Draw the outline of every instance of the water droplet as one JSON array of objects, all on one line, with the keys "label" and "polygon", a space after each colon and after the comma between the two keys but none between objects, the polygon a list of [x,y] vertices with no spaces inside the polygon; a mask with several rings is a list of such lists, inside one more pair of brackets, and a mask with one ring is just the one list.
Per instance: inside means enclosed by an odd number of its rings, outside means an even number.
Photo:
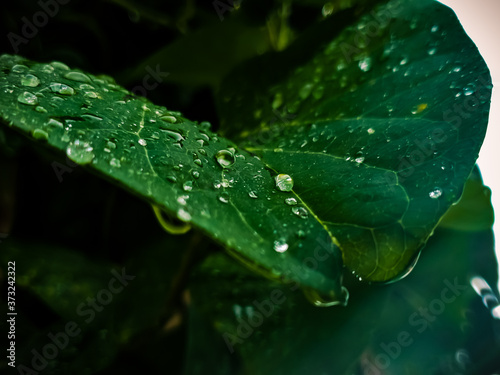
[{"label": "water droplet", "polygon": [[313,84],[309,83],[307,83],[300,89],[299,93],[299,97],[304,100],[305,99],[309,96],[313,88]]},{"label": "water droplet", "polygon": [[289,246],[284,238],[280,238],[279,240],[274,241],[274,249],[276,252],[283,253],[288,250]]},{"label": "water droplet", "polygon": [[328,307],[337,305],[346,306],[349,298],[349,294],[348,290],[344,287],[342,287],[340,296],[335,295],[334,293],[324,294],[320,294],[317,290],[310,288],[303,288],[304,294],[308,300],[316,306],[321,307]]},{"label": "water droplet", "polygon": [[292,207],[292,212],[296,215],[304,219],[305,219],[308,217],[308,213],[306,209],[303,207]]},{"label": "water droplet", "polygon": [[220,165],[224,168],[228,168],[234,164],[235,160],[234,154],[227,150],[220,150],[215,156],[216,159],[219,164]]},{"label": "water droplet", "polygon": [[95,156],[93,152],[93,149],[90,144],[77,139],[72,143],[69,144],[66,150],[66,153],[69,159],[79,164],[88,164],[93,160]]},{"label": "water droplet", "polygon": [[94,99],[101,98],[99,94],[96,92],[92,91],[83,92],[85,97]]},{"label": "water droplet", "polygon": [[35,109],[37,112],[42,113],[47,113],[47,111],[44,107],[40,106],[36,106]]},{"label": "water droplet", "polygon": [[283,103],[283,98],[281,93],[279,92],[275,94],[273,101],[271,105],[273,109],[278,109]]},{"label": "water droplet", "polygon": [[112,167],[119,168],[121,167],[121,164],[119,160],[115,158],[113,158],[110,160],[110,164]]},{"label": "water droplet", "polygon": [[147,146],[147,141],[143,139],[139,139],[138,142],[141,146]]},{"label": "water droplet", "polygon": [[433,199],[437,199],[437,198],[441,197],[443,192],[441,188],[437,187],[435,189],[429,193],[429,197]]},{"label": "water droplet", "polygon": [[364,72],[368,72],[371,69],[372,65],[372,59],[369,57],[367,57],[359,61],[358,65],[360,69]]},{"label": "water droplet", "polygon": [[365,157],[363,156],[359,156],[355,158],[355,162],[359,164],[363,163],[365,159]]},{"label": "water droplet", "polygon": [[193,162],[197,165],[201,167],[203,166],[203,164],[201,160],[202,159],[195,159]]},{"label": "water droplet", "polygon": [[400,65],[406,65],[408,62],[408,58],[404,58],[400,61]]},{"label": "water droplet", "polygon": [[432,56],[433,55],[436,53],[437,49],[436,48],[432,48],[428,50],[427,53]]},{"label": "water droplet", "polygon": [[370,133],[370,135],[375,133],[375,130],[373,128],[369,128],[367,131],[369,135]]},{"label": "water droplet", "polygon": [[326,2],[328,3],[325,3],[322,9],[322,13],[323,17],[327,17],[331,15],[332,14],[334,10],[334,5],[330,2]]},{"label": "water droplet", "polygon": [[473,94],[475,91],[476,87],[474,83],[469,83],[464,89],[464,94],[465,96],[469,96]]},{"label": "water droplet", "polygon": [[226,203],[226,204],[228,203],[230,198],[228,193],[224,191],[224,192],[221,193],[218,198],[222,203]]},{"label": "water droplet", "polygon": [[166,179],[172,183],[173,183],[177,182],[177,178],[175,176],[169,175],[170,176],[166,176]]},{"label": "water droplet", "polygon": [[185,210],[181,208],[177,212],[177,217],[182,221],[186,222],[190,222],[191,220],[191,215]]},{"label": "water droplet", "polygon": [[33,94],[29,92],[24,92],[20,94],[19,93],[18,99],[17,97],[18,102],[23,104],[30,105],[37,105],[38,103],[38,98]]},{"label": "water droplet", "polygon": [[418,114],[422,113],[426,108],[427,110],[428,104],[426,103],[422,103],[417,105],[416,105],[412,108],[411,113],[415,115]]},{"label": "water droplet", "polygon": [[192,171],[192,176],[196,179],[198,179],[200,177],[200,173],[197,171]]},{"label": "water droplet", "polygon": [[95,115],[89,114],[84,114],[80,117],[87,119],[95,121],[101,121],[104,119]]},{"label": "water droplet", "polygon": [[433,33],[437,31],[438,31],[439,27],[436,25],[435,25],[431,28],[431,32],[433,32]]},{"label": "water droplet", "polygon": [[298,203],[296,199],[297,198],[291,197],[285,199],[285,203],[291,206],[294,206],[298,204],[296,203]]},{"label": "water droplet", "polygon": [[68,70],[70,69],[66,64],[56,61],[54,61],[50,63],[51,66],[57,69],[64,70]]},{"label": "water droplet", "polygon": [[23,73],[29,70],[29,68],[25,65],[19,64],[15,64],[11,69],[12,72],[17,73]]},{"label": "water droplet", "polygon": [[40,79],[34,75],[30,74],[26,74],[21,80],[21,84],[24,86],[31,87],[37,87],[40,83]]},{"label": "water droplet", "polygon": [[297,231],[297,236],[300,238],[305,238],[306,233],[304,232],[306,231],[300,230]]},{"label": "water droplet", "polygon": [[108,141],[106,144],[106,146],[110,149],[116,149],[116,144],[114,142]]},{"label": "water droplet", "polygon": [[51,91],[54,92],[58,93],[62,95],[66,95],[70,96],[75,94],[75,92],[73,88],[65,84],[59,83],[51,83],[50,86]]},{"label": "water droplet", "polygon": [[169,123],[175,123],[177,122],[177,118],[173,116],[169,115],[164,115],[160,117],[160,120],[162,120]]},{"label": "water droplet", "polygon": [[37,139],[38,140],[48,140],[48,134],[46,131],[39,129],[35,129],[32,133],[33,138]]},{"label": "water droplet", "polygon": [[185,140],[183,136],[179,133],[174,131],[162,129],[162,131],[177,142],[180,142]]},{"label": "water droplet", "polygon": [[257,194],[253,191],[250,191],[248,194],[250,198],[256,199],[258,198]]},{"label": "water droplet", "polygon": [[186,181],[183,185],[183,190],[186,191],[191,191],[193,188],[193,182],[191,181]]},{"label": "water droplet", "polygon": [[85,74],[81,72],[73,71],[71,72],[69,72],[64,75],[64,78],[68,78],[67,79],[79,82],[87,83],[91,83],[91,79]]},{"label": "water droplet", "polygon": [[276,182],[276,186],[282,191],[291,191],[293,187],[294,183],[292,177],[286,174],[280,174],[275,177]]}]

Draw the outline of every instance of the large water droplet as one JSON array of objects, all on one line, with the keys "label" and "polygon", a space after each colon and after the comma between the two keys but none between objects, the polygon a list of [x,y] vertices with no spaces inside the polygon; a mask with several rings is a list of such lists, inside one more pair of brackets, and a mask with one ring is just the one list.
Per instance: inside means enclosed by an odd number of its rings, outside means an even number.
[{"label": "large water droplet", "polygon": [[292,177],[286,174],[280,174],[275,177],[276,182],[276,186],[282,191],[291,191],[293,188],[294,183]]},{"label": "large water droplet", "polygon": [[34,75],[32,74],[27,74],[21,79],[21,83],[23,86],[32,87],[37,87],[40,83],[40,79]]},{"label": "large water droplet", "polygon": [[219,164],[220,165],[224,168],[228,168],[234,164],[235,160],[234,154],[227,150],[220,150],[215,156],[216,159]]},{"label": "large water droplet", "polygon": [[29,68],[25,65],[19,64],[15,64],[11,69],[12,72],[17,73],[23,73],[29,70]]},{"label": "large water droplet", "polygon": [[274,249],[276,252],[283,253],[288,250],[289,246],[284,238],[277,239],[279,240],[274,241]]},{"label": "large water droplet", "polygon": [[18,99],[17,97],[18,102],[23,104],[30,105],[37,105],[38,103],[38,98],[33,94],[29,92],[24,92],[20,94],[19,93]]},{"label": "large water droplet", "polygon": [[65,74],[64,77],[70,80],[86,83],[91,83],[91,81],[90,77],[83,73],[75,71],[73,71]]},{"label": "large water droplet", "polygon": [[181,208],[177,212],[177,217],[182,221],[186,222],[190,222],[191,220],[191,215],[185,210]]},{"label": "large water droplet", "polygon": [[70,96],[75,94],[75,92],[73,88],[65,84],[59,83],[51,83],[50,86],[51,91],[54,92],[64,95]]},{"label": "large water droplet", "polygon": [[301,218],[305,219],[308,217],[308,213],[306,209],[303,207],[292,207],[292,211],[293,213]]},{"label": "large water droplet", "polygon": [[433,199],[436,199],[441,197],[443,192],[441,188],[437,187],[435,189],[429,193],[429,197]]},{"label": "large water droplet", "polygon": [[79,164],[88,164],[93,160],[95,156],[93,152],[93,148],[91,147],[89,143],[76,139],[73,143],[69,144],[66,150],[66,153],[69,159]]}]

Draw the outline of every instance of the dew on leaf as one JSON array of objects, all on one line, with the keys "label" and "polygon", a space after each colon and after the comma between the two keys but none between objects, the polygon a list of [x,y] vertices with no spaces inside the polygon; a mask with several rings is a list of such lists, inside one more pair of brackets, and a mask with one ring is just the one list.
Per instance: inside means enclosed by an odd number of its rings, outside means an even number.
[{"label": "dew on leaf", "polygon": [[187,181],[185,182],[184,182],[183,186],[183,190],[186,191],[191,191],[193,188],[193,182],[191,181]]},{"label": "dew on leaf", "polygon": [[56,61],[54,61],[50,63],[50,64],[53,68],[61,70],[70,70],[70,69],[66,64]]},{"label": "dew on leaf", "polygon": [[147,146],[147,141],[141,138],[141,139],[138,140],[138,143],[142,146]]},{"label": "dew on leaf", "polygon": [[29,68],[25,65],[19,64],[15,64],[11,69],[12,72],[17,73],[23,73],[29,70]]},{"label": "dew on leaf", "polygon": [[37,112],[42,113],[47,113],[47,111],[44,107],[40,106],[36,106],[35,109]]},{"label": "dew on leaf", "polygon": [[73,71],[69,72],[64,75],[64,78],[78,82],[89,83],[91,83],[91,80],[89,76],[81,72]]},{"label": "dew on leaf", "polygon": [[65,84],[59,83],[51,83],[50,86],[51,91],[59,94],[64,95],[70,96],[75,94],[75,92],[73,88]]},{"label": "dew on leaf", "polygon": [[306,209],[303,207],[292,207],[292,211],[293,213],[301,218],[305,219],[308,217],[308,213]]},{"label": "dew on leaf", "polygon": [[229,203],[229,194],[225,191],[221,193],[218,197],[219,201],[223,202],[221,203],[227,203],[225,204]]},{"label": "dew on leaf", "polygon": [[288,250],[289,246],[284,238],[277,239],[279,240],[274,241],[274,249],[276,252],[283,253]]},{"label": "dew on leaf", "polygon": [[17,97],[18,102],[23,104],[30,105],[36,105],[38,104],[38,100],[37,96],[29,92],[26,91],[22,93]]},{"label": "dew on leaf", "polygon": [[234,154],[227,150],[219,150],[215,156],[216,160],[217,160],[218,164],[224,168],[228,168],[234,164],[235,160]]},{"label": "dew on leaf", "polygon": [[192,171],[192,176],[196,179],[198,179],[200,177],[200,173],[197,171]]},{"label": "dew on leaf", "polygon": [[367,57],[359,61],[358,65],[361,71],[362,70],[363,72],[367,72],[371,69],[372,65],[372,59],[369,57]]},{"label": "dew on leaf", "polygon": [[48,133],[45,131],[41,129],[34,129],[32,133],[33,138],[37,139],[38,140],[48,140]]},{"label": "dew on leaf", "polygon": [[169,115],[164,115],[160,117],[160,120],[162,120],[169,123],[175,123],[177,122],[177,118],[173,116]]},{"label": "dew on leaf", "polygon": [[291,176],[290,176],[286,174],[280,174],[275,177],[276,185],[281,191],[291,191],[293,188],[294,182]]},{"label": "dew on leaf", "polygon": [[32,74],[27,74],[21,79],[21,83],[23,86],[32,87],[37,87],[40,83],[40,79],[34,75]]},{"label": "dew on leaf", "polygon": [[162,131],[166,133],[166,134],[177,142],[180,142],[185,140],[183,136],[179,133],[174,131],[162,129]]},{"label": "dew on leaf", "polygon": [[253,191],[250,191],[248,194],[250,198],[256,199],[258,198],[257,194]]},{"label": "dew on leaf", "polygon": [[429,193],[429,197],[433,199],[436,199],[441,197],[443,192],[441,188],[437,187]]},{"label": "dew on leaf", "polygon": [[182,221],[186,222],[190,222],[191,220],[191,215],[185,210],[181,208],[177,212],[177,217]]},{"label": "dew on leaf", "polygon": [[73,142],[69,144],[66,150],[66,153],[69,159],[79,164],[88,164],[93,160],[95,156],[93,152],[93,148],[91,147],[89,143],[82,141],[77,139]]},{"label": "dew on leaf", "polygon": [[113,158],[110,161],[110,165],[113,167],[118,168],[122,167],[121,166],[120,160],[116,159],[117,158]]},{"label": "dew on leaf", "polygon": [[297,205],[297,203],[298,203],[296,199],[297,198],[291,197],[285,199],[285,203],[288,205],[293,206]]},{"label": "dew on leaf", "polygon": [[203,166],[203,161],[202,163],[201,159],[195,159],[193,162],[197,165],[201,167]]}]

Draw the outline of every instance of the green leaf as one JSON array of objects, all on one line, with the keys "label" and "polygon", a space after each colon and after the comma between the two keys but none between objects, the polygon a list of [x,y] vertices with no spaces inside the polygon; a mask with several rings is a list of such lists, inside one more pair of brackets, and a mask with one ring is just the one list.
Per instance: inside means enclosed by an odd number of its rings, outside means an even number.
[{"label": "green leaf", "polygon": [[489,72],[477,49],[467,36],[452,11],[437,2],[416,0],[407,2],[389,1],[371,8],[361,7],[343,10],[317,25],[283,53],[263,56],[230,75],[219,93],[223,130],[228,135],[238,134],[244,148],[260,156],[268,168],[291,175],[295,182],[294,191],[311,213],[321,221],[339,242],[345,264],[358,276],[371,281],[385,281],[403,276],[416,258],[442,216],[461,196],[464,184],[473,167],[485,134],[492,86]]},{"label": "green leaf", "polygon": [[[470,277],[481,276],[493,287],[497,284],[498,278],[491,227],[475,232],[444,228],[439,226],[423,250],[419,264],[409,276],[399,282],[385,285],[360,283],[355,280],[345,280],[349,290],[356,290],[348,306],[336,309],[318,309],[305,302],[293,284],[284,285],[261,280],[242,269],[229,258],[219,254],[208,258],[193,275],[190,288],[193,300],[192,309],[196,312],[202,311],[210,320],[226,344],[226,357],[240,360],[244,373],[275,374],[305,373],[324,374],[371,374],[387,372],[397,374],[426,374],[435,372],[437,363],[446,361],[446,373],[452,373],[462,366],[467,366],[467,373],[487,373],[481,366],[486,362],[496,363],[499,343],[494,341],[493,328],[497,322],[471,286]],[[483,193],[472,189],[457,206],[468,205],[483,201]],[[462,219],[462,225],[474,225],[475,218],[470,216]],[[458,361],[460,352],[468,355],[469,361],[462,363]],[[205,360],[206,367],[204,372],[210,372],[210,362]],[[492,211],[491,202],[486,209]]]},{"label": "green leaf", "polygon": [[[152,104],[143,98],[134,96],[107,77],[97,77],[72,70],[58,62],[47,64],[32,62],[17,56],[3,55],[0,59],[0,116],[6,124],[66,154],[70,168],[80,165],[156,205],[186,222],[190,222],[230,248],[238,258],[270,277],[288,277],[325,295],[333,301],[345,300],[341,286],[341,253],[324,227],[313,215],[299,217],[285,201],[292,193],[278,190],[273,177],[261,161],[243,150],[238,150],[230,141],[218,137],[204,126],[198,126],[177,113]],[[317,254],[324,260],[318,263],[313,257]]]}]

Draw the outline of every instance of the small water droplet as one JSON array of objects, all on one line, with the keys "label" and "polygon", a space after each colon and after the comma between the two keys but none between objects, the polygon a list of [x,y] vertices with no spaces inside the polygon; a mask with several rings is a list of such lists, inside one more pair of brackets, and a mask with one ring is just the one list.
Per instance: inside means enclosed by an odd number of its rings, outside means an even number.
[{"label": "small water droplet", "polygon": [[276,186],[282,191],[291,191],[293,187],[294,183],[292,177],[286,174],[280,174],[275,177],[276,182]]},{"label": "small water droplet", "polygon": [[292,211],[293,213],[301,218],[305,219],[308,217],[308,213],[306,209],[303,207],[292,207]]},{"label": "small water droplet", "polygon": [[85,97],[94,99],[101,98],[97,92],[91,91],[84,92],[84,94]]},{"label": "small water droplet", "polygon": [[192,218],[190,214],[185,210],[181,208],[177,212],[177,217],[182,221],[186,222],[190,222]]},{"label": "small water droplet", "polygon": [[59,94],[64,95],[70,96],[75,94],[75,92],[73,88],[65,84],[59,83],[51,83],[50,86],[51,91]]},{"label": "small water droplet", "polygon": [[45,131],[41,129],[35,129],[32,133],[33,138],[37,139],[38,140],[48,140],[48,133]]},{"label": "small water droplet", "polygon": [[331,15],[332,14],[334,10],[334,5],[332,4],[334,3],[329,2],[325,3],[322,9],[322,13],[323,17],[327,17]]},{"label": "small water droplet", "polygon": [[203,163],[201,159],[195,159],[193,162],[197,165],[201,167],[203,166]]},{"label": "small water droplet", "polygon": [[250,198],[256,199],[258,198],[257,194],[253,191],[250,191],[248,194]]},{"label": "small water droplet", "polygon": [[90,77],[85,74],[81,72],[73,71],[69,72],[64,75],[64,78],[68,78],[67,79],[79,82],[87,83],[91,83],[91,81]]},{"label": "small water droplet", "polygon": [[197,171],[192,171],[192,176],[196,179],[198,179],[200,177],[200,173]]},{"label": "small water droplet", "polygon": [[309,96],[313,88],[313,84],[309,83],[306,83],[299,91],[299,97],[304,100]]},{"label": "small water droplet", "polygon": [[369,128],[367,131],[369,135],[370,133],[370,135],[375,133],[375,130],[373,128]]},{"label": "small water droplet", "polygon": [[40,106],[36,106],[35,109],[37,112],[42,113],[47,113],[47,111],[44,107]]},{"label": "small water droplet", "polygon": [[193,182],[191,181],[187,181],[185,182],[184,182],[183,186],[183,190],[186,191],[191,191],[193,188]]},{"label": "small water droplet", "polygon": [[230,199],[229,195],[230,194],[229,193],[225,192],[225,191],[221,193],[218,198],[222,203],[227,203],[225,204],[229,203],[229,199]]},{"label": "small water droplet", "polygon": [[368,72],[371,69],[372,65],[372,59],[369,57],[367,57],[359,61],[358,65],[360,69],[364,72]]},{"label": "small water droplet", "polygon": [[175,176],[169,175],[165,177],[167,178],[166,179],[170,182],[173,183],[177,182],[177,178]]},{"label": "small water droplet", "polygon": [[54,61],[49,64],[54,68],[62,70],[70,70],[70,69],[66,64],[56,61]]},{"label": "small water droplet", "polygon": [[365,157],[363,156],[359,156],[355,158],[355,162],[359,164],[363,163],[365,159]]},{"label": "small water droplet", "polygon": [[147,141],[143,139],[139,139],[138,142],[141,146],[147,146]]},{"label": "small water droplet", "polygon": [[443,192],[441,188],[437,187],[435,189],[429,193],[429,197],[433,199],[437,199],[437,198],[441,197]]},{"label": "small water droplet", "polygon": [[288,205],[293,206],[297,205],[297,203],[298,203],[296,199],[297,198],[291,197],[285,199],[285,203]]},{"label": "small water droplet", "polygon": [[38,103],[38,99],[35,95],[27,91],[20,94],[19,95],[17,99],[19,103],[25,104],[28,105],[37,105]]},{"label": "small water droplet", "polygon": [[25,65],[19,64],[15,64],[11,69],[12,72],[17,73],[23,73],[29,70],[29,68]]},{"label": "small water droplet", "polygon": [[428,50],[427,53],[432,56],[433,55],[436,53],[437,49],[436,48],[432,48]]},{"label": "small water droplet", "polygon": [[464,89],[464,94],[465,96],[469,96],[473,94],[474,94],[476,87],[474,83],[469,83]]},{"label": "small water droplet", "polygon": [[118,168],[122,167],[121,166],[120,160],[116,159],[117,158],[113,158],[110,161],[110,165],[113,167]]},{"label": "small water droplet", "polygon": [[283,98],[281,93],[279,92],[275,94],[273,101],[271,105],[273,109],[278,109],[283,103]]},{"label": "small water droplet", "polygon": [[433,27],[432,25],[431,32],[435,33],[434,32],[438,31],[439,27],[440,26],[435,25]]},{"label": "small water droplet", "polygon": [[169,123],[175,123],[177,122],[177,118],[173,116],[169,115],[164,115],[160,117],[160,120],[162,120]]},{"label": "small water droplet", "polygon": [[93,160],[95,156],[93,152],[93,148],[91,147],[89,143],[82,141],[77,139],[73,142],[69,144],[66,150],[66,153],[69,159],[79,164],[88,164]]},{"label": "small water droplet", "polygon": [[162,131],[177,142],[180,142],[185,140],[185,138],[179,133],[174,131],[162,129]]},{"label": "small water droplet", "polygon": [[406,65],[408,62],[408,58],[404,58],[400,61],[400,65]]},{"label": "small water droplet", "polygon": [[235,160],[234,154],[227,150],[220,150],[215,156],[216,159],[219,164],[220,165],[224,168],[228,168],[234,164]]},{"label": "small water droplet", "polygon": [[274,249],[276,252],[283,253],[288,250],[289,246],[284,238],[280,238],[279,240],[274,241]]},{"label": "small water droplet", "polygon": [[27,74],[21,79],[21,83],[23,86],[32,87],[37,87],[40,83],[40,79],[34,75],[32,74]]},{"label": "small water droplet", "polygon": [[304,230],[298,230],[297,232],[297,236],[300,238],[305,238],[306,233],[305,232]]}]

